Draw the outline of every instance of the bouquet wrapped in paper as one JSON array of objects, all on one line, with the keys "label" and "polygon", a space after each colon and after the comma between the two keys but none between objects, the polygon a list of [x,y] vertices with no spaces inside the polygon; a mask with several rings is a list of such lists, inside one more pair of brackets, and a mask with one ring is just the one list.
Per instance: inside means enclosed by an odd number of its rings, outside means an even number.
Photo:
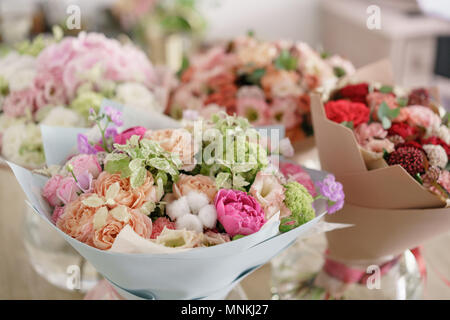
[{"label": "bouquet wrapped in paper", "polygon": [[405,89],[394,86],[389,65],[385,60],[358,70],[353,77],[347,79],[347,83],[333,92],[324,105],[319,95],[312,95],[312,111],[316,140],[323,169],[333,173],[343,183],[346,194],[346,205],[339,216],[328,217],[328,221],[349,223],[355,226],[344,230],[337,230],[327,234],[330,257],[342,261],[372,260],[379,261],[415,247],[430,238],[450,229],[450,208],[448,208],[450,187],[448,163],[450,136],[447,119],[440,114],[439,103],[434,90],[426,88]]},{"label": "bouquet wrapped in paper", "polygon": [[[320,221],[325,212],[333,213],[343,206],[344,196],[341,185],[324,172],[303,170],[299,165],[283,163],[279,171],[273,153],[269,153],[261,134],[251,127],[246,119],[218,114],[208,121],[188,122],[182,126],[170,118],[141,116],[138,111],[127,112],[147,125],[127,128],[120,111],[107,102],[100,113],[92,109],[89,118],[98,125],[92,129],[65,129],[53,127],[41,127],[49,167],[31,172],[16,165],[10,164],[33,209],[47,221],[126,298],[169,299],[223,298],[237,282],[291,244],[298,237],[329,229],[330,225]],[[76,141],[78,152],[73,148]]]},{"label": "bouquet wrapped in paper", "polygon": [[311,133],[310,106],[309,93],[317,89],[327,92],[334,87],[341,77],[354,72],[353,64],[337,55],[331,56],[319,53],[303,42],[281,41],[261,41],[249,35],[234,39],[223,45],[217,45],[185,62],[179,73],[180,83],[173,93],[168,108],[168,113],[175,118],[208,117],[219,110],[224,110],[230,115],[234,114],[247,118],[254,126],[277,125],[285,126],[287,136],[294,142]]},{"label": "bouquet wrapped in paper", "polygon": [[77,37],[56,37],[48,43],[38,39],[31,44],[20,46],[18,51],[12,51],[0,58],[0,145],[1,155],[10,161],[27,167],[34,168],[44,165],[45,161],[39,124],[69,127],[88,127],[93,125],[88,119],[89,109],[94,107],[98,112],[102,99],[109,98],[141,109],[162,112],[167,104],[168,92],[173,79],[165,70],[155,68],[142,51],[130,44],[123,45],[116,40],[107,38],[102,34],[81,32]]}]

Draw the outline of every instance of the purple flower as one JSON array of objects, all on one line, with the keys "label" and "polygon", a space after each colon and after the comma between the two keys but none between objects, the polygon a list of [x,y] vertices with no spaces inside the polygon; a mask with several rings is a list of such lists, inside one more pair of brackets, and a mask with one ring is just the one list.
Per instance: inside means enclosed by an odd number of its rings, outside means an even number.
[{"label": "purple flower", "polygon": [[122,112],[121,112],[118,110],[108,106],[104,108],[105,113],[111,120],[116,126],[121,126],[123,125],[122,116]]},{"label": "purple flower", "polygon": [[81,191],[85,193],[89,193],[92,192],[93,189],[92,184],[93,178],[92,174],[88,171],[83,172],[85,173],[80,174],[76,177],[77,179],[77,183],[76,181],[77,186],[81,189]]},{"label": "purple flower", "polygon": [[106,139],[110,138],[114,139],[114,138],[118,133],[117,129],[114,127],[108,127],[105,132],[105,137]]},{"label": "purple flower", "polygon": [[330,175],[325,176],[327,177],[322,181],[317,182],[317,186],[318,186],[322,197],[328,200],[327,206],[327,210],[329,214],[331,214],[343,208],[345,195],[344,193],[342,184],[336,181],[334,175]]},{"label": "purple flower", "polygon": [[77,145],[79,153],[84,154],[96,154],[97,152],[97,150],[90,144],[86,135],[82,134],[78,134],[77,141]]}]

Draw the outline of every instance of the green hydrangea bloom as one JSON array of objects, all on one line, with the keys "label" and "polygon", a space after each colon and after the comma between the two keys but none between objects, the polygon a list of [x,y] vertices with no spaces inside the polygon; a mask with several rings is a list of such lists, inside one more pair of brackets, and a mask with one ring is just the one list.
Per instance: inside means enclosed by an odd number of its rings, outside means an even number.
[{"label": "green hydrangea bloom", "polygon": [[87,120],[89,116],[89,111],[92,107],[97,113],[99,112],[101,103],[104,97],[100,94],[90,91],[85,91],[87,92],[82,92],[74,99],[70,105],[70,107],[81,115]]},{"label": "green hydrangea bloom", "polygon": [[297,182],[293,181],[284,185],[285,189],[285,198],[284,202],[287,207],[292,212],[291,216],[281,219],[280,230],[281,232],[285,232],[295,228],[311,220],[315,217],[315,211],[312,205],[314,199],[304,186]]}]

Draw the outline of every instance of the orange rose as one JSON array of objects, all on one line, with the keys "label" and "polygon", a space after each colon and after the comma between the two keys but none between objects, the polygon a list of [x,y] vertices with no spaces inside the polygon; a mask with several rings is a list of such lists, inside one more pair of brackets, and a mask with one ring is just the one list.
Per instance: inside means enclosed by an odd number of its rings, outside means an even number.
[{"label": "orange rose", "polygon": [[183,164],[183,169],[187,170],[192,169],[195,164],[194,158],[195,150],[192,136],[190,132],[184,129],[166,129],[162,130],[150,130],[145,134],[145,138],[155,141],[159,143],[163,149],[170,153],[177,154],[182,162]]},{"label": "orange rose", "polygon": [[173,191],[177,198],[179,198],[182,196],[186,196],[189,192],[194,191],[206,194],[210,201],[212,203],[217,192],[217,187],[216,189],[215,181],[211,178],[207,176],[201,175],[200,174],[193,176],[189,175],[181,174],[179,178],[178,182],[173,185]]},{"label": "orange rose", "polygon": [[70,236],[82,242],[92,245],[92,239],[93,231],[92,220],[97,208],[88,207],[81,202],[93,194],[83,194],[72,202],[68,203],[65,207],[63,214],[59,218],[56,223],[57,227]]},{"label": "orange rose", "polygon": [[132,189],[129,178],[122,179],[119,173],[111,174],[105,171],[103,171],[95,181],[94,179],[94,192],[100,196],[106,197],[106,193],[110,186],[117,182],[118,182],[120,187],[119,191],[114,199],[115,203],[119,205],[123,205],[132,209],[140,208],[145,202],[149,201],[156,202],[161,200],[157,198],[157,188],[154,184],[153,176],[148,172],[144,183],[137,188]]},{"label": "orange rose", "polygon": [[126,208],[128,215],[127,221],[122,221],[117,219],[110,211],[107,216],[105,224],[96,230],[93,236],[93,246],[99,249],[104,250],[110,249],[120,231],[127,225],[130,225],[137,234],[146,239],[150,239],[152,232],[152,222],[150,218],[136,210],[133,210],[129,208]]}]

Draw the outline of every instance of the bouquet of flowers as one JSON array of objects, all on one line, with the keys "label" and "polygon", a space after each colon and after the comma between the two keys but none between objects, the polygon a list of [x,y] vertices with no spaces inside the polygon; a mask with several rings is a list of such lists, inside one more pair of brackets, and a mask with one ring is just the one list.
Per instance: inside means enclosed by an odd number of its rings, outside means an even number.
[{"label": "bouquet of flowers", "polygon": [[329,258],[338,261],[337,265],[365,261],[381,265],[407,250],[416,247],[430,238],[450,229],[448,164],[449,132],[447,119],[441,117],[439,104],[433,89],[419,88],[409,90],[395,87],[389,63],[382,61],[357,70],[353,76],[347,79],[347,83],[331,94],[324,105],[319,95],[312,95],[312,115],[322,168],[335,174],[346,190],[346,202],[341,214],[327,217],[327,221],[353,224],[354,227],[327,233]]},{"label": "bouquet of flowers", "polygon": [[[78,154],[73,155],[60,166],[52,166],[35,172],[47,175],[48,180],[15,165],[10,164],[34,209],[49,222],[124,295],[145,298],[193,298],[214,296],[220,292],[225,294],[245,275],[267,261],[297,238],[320,226],[319,219],[326,211],[332,213],[342,208],[344,199],[342,187],[331,175],[311,171],[311,176],[297,165],[284,164],[279,172],[262,142],[260,134],[250,126],[246,119],[219,114],[208,121],[188,122],[185,127],[157,130],[138,126],[121,130],[122,120],[117,109],[106,107],[103,112],[90,111],[90,118],[97,126],[85,133],[78,134]],[[69,140],[56,127],[61,144]],[[55,145],[45,150],[58,151]]]},{"label": "bouquet of flowers", "polygon": [[354,69],[350,62],[336,55],[319,54],[305,43],[299,42],[281,41],[271,42],[258,40],[251,35],[237,38],[224,45],[219,45],[184,62],[183,68],[179,71],[180,83],[173,93],[167,113],[176,118],[186,117],[191,118],[200,116],[207,118],[219,110],[224,110],[229,114],[235,114],[247,118],[254,126],[280,124],[285,126],[287,135],[293,142],[311,132],[309,92],[319,89],[326,92],[335,86],[341,76],[353,73]]},{"label": "bouquet of flowers", "polygon": [[[103,98],[112,98],[125,104],[149,110],[163,111],[167,98],[167,89],[171,81],[169,75],[160,70],[155,69],[143,52],[133,46],[120,44],[117,40],[109,39],[102,34],[90,33],[80,33],[78,37],[68,37],[57,39],[48,45],[39,47],[42,51],[28,49],[26,53],[11,52],[0,59],[0,147],[2,156],[14,162],[29,167],[41,167],[45,162],[41,136],[38,124],[72,127],[89,126],[93,124],[88,120],[89,108],[98,109]],[[27,52],[32,52],[37,56],[32,56]]]}]

